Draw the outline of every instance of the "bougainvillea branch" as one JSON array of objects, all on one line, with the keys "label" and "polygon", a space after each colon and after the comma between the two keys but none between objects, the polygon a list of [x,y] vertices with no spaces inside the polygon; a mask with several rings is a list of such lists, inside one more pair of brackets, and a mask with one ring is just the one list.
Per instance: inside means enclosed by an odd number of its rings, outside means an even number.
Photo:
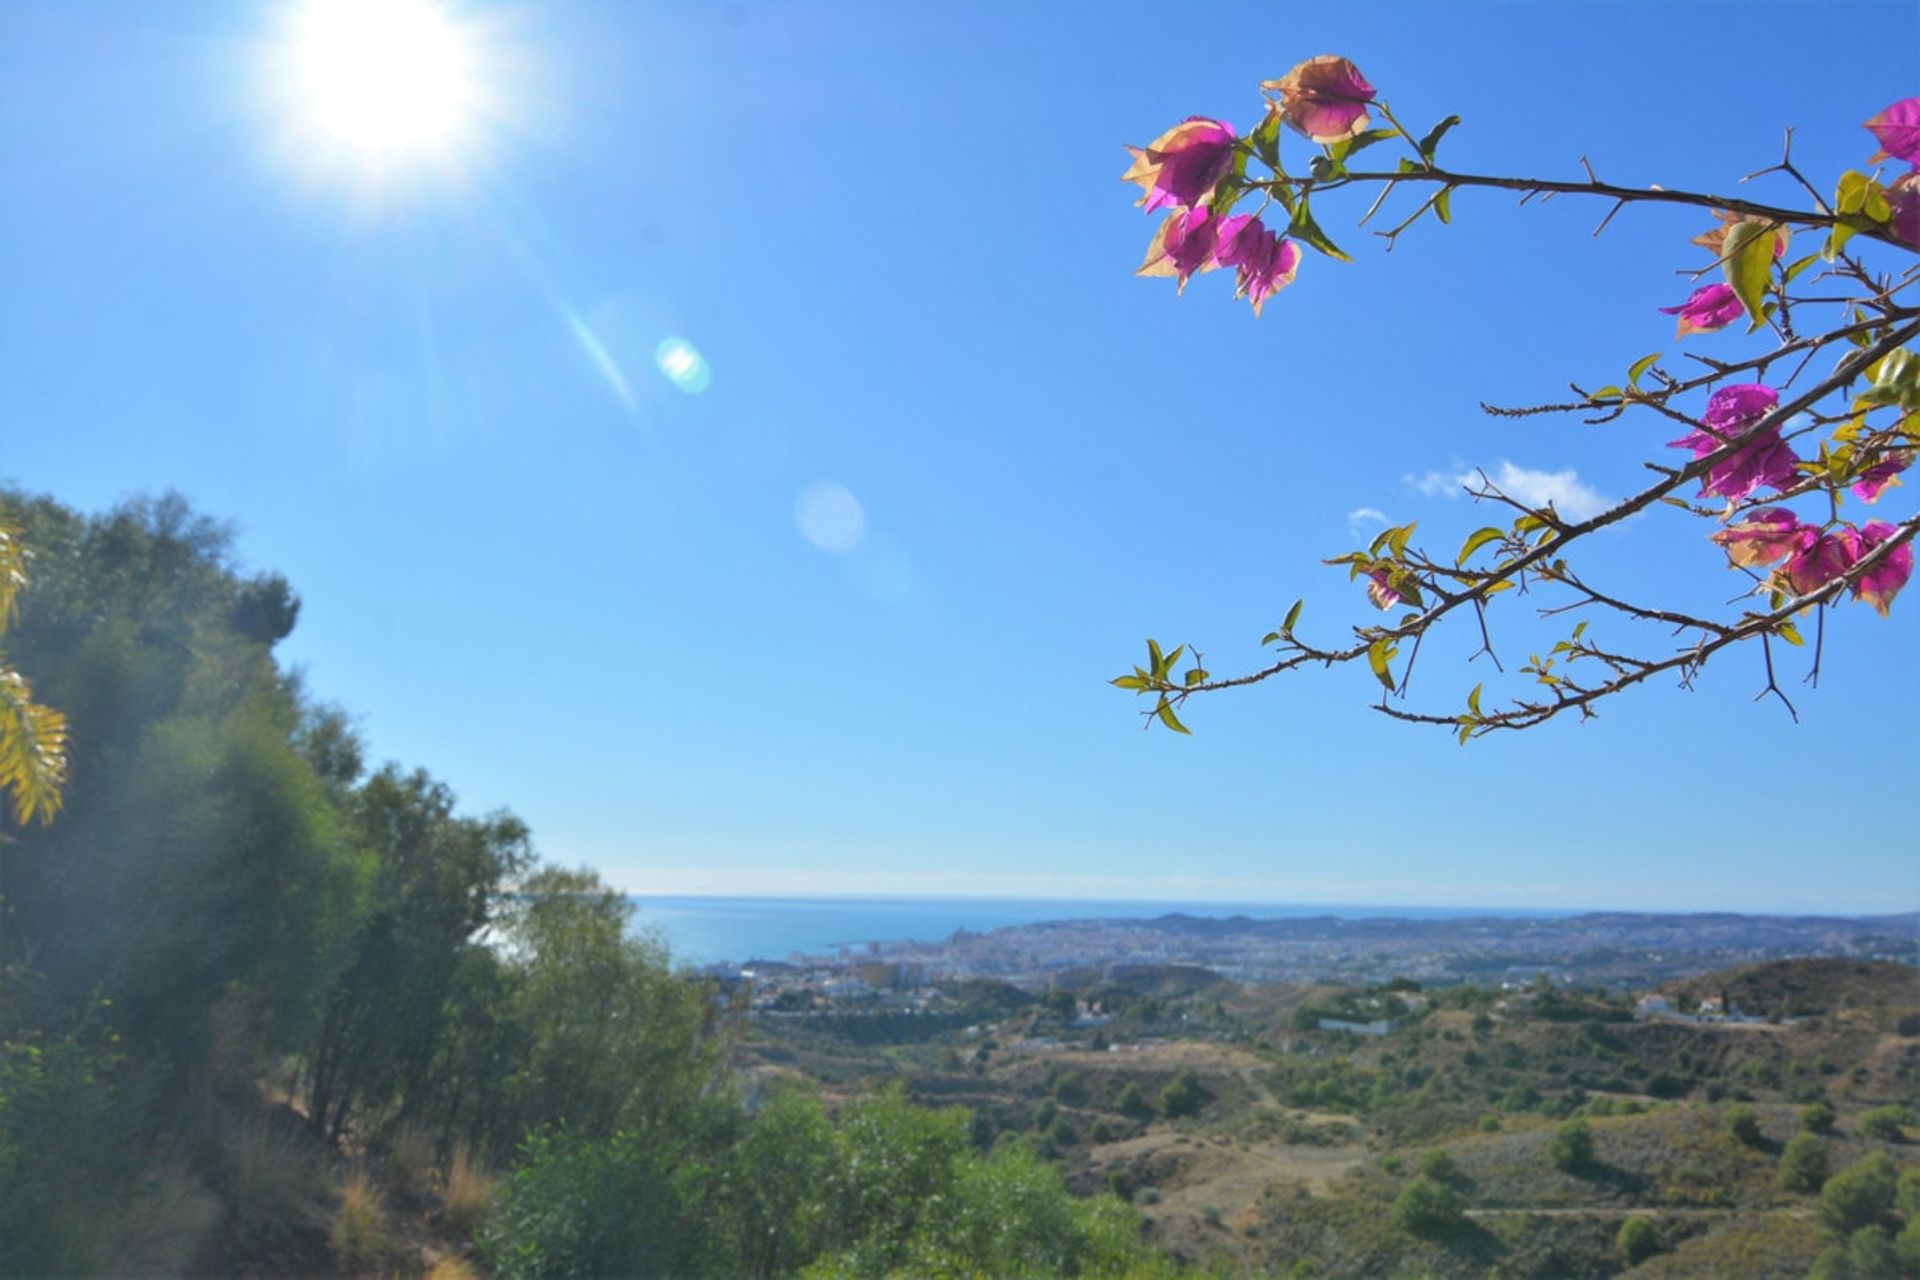
[{"label": "bougainvillea branch", "polygon": [[[1581,520],[1521,501],[1483,474],[1462,486],[1479,503],[1509,508],[1512,519],[1475,530],[1450,562],[1414,545],[1415,524],[1384,529],[1367,547],[1332,558],[1394,622],[1351,626],[1351,640],[1327,646],[1301,638],[1299,601],[1261,642],[1278,655],[1245,675],[1215,676],[1188,647],[1148,642],[1147,661],[1111,683],[1152,699],[1147,721],[1187,733],[1179,714],[1193,696],[1260,683],[1303,666],[1365,662],[1383,689],[1378,709],[1397,720],[1445,726],[1464,741],[1496,730],[1530,728],[1569,710],[1591,717],[1596,703],[1664,674],[1686,687],[1715,653],[1757,640],[1768,695],[1795,713],[1776,676],[1774,641],[1803,647],[1802,620],[1815,620],[1809,679],[1818,676],[1825,610],[1853,600],[1886,615],[1911,576],[1920,515],[1855,523],[1840,518],[1845,502],[1879,503],[1920,453],[1920,310],[1906,298],[1920,271],[1909,258],[1892,267],[1864,262],[1854,241],[1903,256],[1920,245],[1920,98],[1896,103],[1866,122],[1881,149],[1869,163],[1894,159],[1916,167],[1892,180],[1850,169],[1827,201],[1792,162],[1790,129],[1780,162],[1749,176],[1783,175],[1815,201],[1811,209],[1663,187],[1624,187],[1601,181],[1584,159],[1585,182],[1495,176],[1442,169],[1435,152],[1460,119],[1450,115],[1416,139],[1351,61],[1328,54],[1261,86],[1270,93],[1261,122],[1243,135],[1227,123],[1195,116],[1139,149],[1125,178],[1142,186],[1144,208],[1166,211],[1139,274],[1173,276],[1182,289],[1194,276],[1227,267],[1256,312],[1300,273],[1298,242],[1333,260],[1350,260],[1322,228],[1313,204],[1348,189],[1377,189],[1359,221],[1371,221],[1403,187],[1424,192],[1411,211],[1379,235],[1392,245],[1428,215],[1449,223],[1454,190],[1491,187],[1533,196],[1594,195],[1613,201],[1596,234],[1626,205],[1652,202],[1710,209],[1715,221],[1692,241],[1711,256],[1691,270],[1699,286],[1662,311],[1674,317],[1678,340],[1745,322],[1764,349],[1731,362],[1685,352],[1705,372],[1676,377],[1657,352],[1632,361],[1620,383],[1589,389],[1573,382],[1571,402],[1483,410],[1500,417],[1566,412],[1608,422],[1630,412],[1653,413],[1681,425],[1670,446],[1692,457],[1644,463],[1658,478],[1639,492]],[[1747,578],[1749,604],[1722,618],[1596,586],[1568,560],[1583,540],[1661,503],[1713,523],[1710,552]],[[1584,614],[1571,631],[1509,674],[1529,683],[1498,706],[1483,706],[1484,681],[1455,710],[1408,707],[1414,662],[1426,637],[1450,617],[1472,611],[1483,654],[1503,678],[1488,614],[1507,591],[1543,596],[1536,619]],[[1410,153],[1392,170],[1349,167],[1359,150],[1396,140]],[[1282,154],[1283,125],[1312,143],[1302,174],[1289,173]],[[1789,259],[1795,229],[1822,233],[1819,251]],[[1627,628],[1633,644],[1587,636],[1601,617]],[[1826,374],[1803,378],[1819,355],[1845,352]],[[1276,203],[1287,216],[1283,234],[1262,221]],[[1822,293],[1800,293],[1799,279],[1814,268]],[[1250,195],[1262,201],[1253,214],[1233,212]],[[1786,372],[1778,383],[1734,381]],[[1257,161],[1270,176],[1248,176]]]}]

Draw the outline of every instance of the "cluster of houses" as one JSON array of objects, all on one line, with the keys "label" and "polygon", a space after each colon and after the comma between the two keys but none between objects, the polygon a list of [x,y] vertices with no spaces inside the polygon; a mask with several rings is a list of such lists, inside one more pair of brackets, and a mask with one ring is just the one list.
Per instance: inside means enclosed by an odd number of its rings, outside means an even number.
[{"label": "cluster of houses", "polygon": [[1682,1007],[1676,1007],[1670,999],[1658,994],[1650,993],[1639,997],[1634,1008],[1634,1018],[1643,1021],[1665,1021],[1691,1023],[1748,1024],[1766,1023],[1767,1018],[1746,1012],[1722,994],[1702,998],[1691,1012]]}]

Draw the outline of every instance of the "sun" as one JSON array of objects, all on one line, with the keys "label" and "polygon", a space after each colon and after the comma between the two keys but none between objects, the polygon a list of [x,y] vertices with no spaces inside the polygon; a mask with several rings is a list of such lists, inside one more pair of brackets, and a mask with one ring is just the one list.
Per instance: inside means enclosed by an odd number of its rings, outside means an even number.
[{"label": "sun", "polygon": [[470,145],[485,113],[476,36],[449,7],[434,0],[301,0],[289,10],[269,66],[270,83],[288,118],[292,143],[304,161],[328,170],[350,167],[372,175],[409,165],[453,161]]}]

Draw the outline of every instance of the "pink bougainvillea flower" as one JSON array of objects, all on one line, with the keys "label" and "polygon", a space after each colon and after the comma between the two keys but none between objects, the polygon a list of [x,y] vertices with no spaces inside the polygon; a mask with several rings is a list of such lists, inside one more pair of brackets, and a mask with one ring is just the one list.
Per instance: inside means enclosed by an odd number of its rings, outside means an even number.
[{"label": "pink bougainvillea flower", "polygon": [[1173,276],[1177,278],[1181,292],[1190,277],[1196,273],[1213,269],[1219,265],[1214,255],[1219,222],[1205,206],[1172,213],[1156,232],[1143,262],[1135,274],[1146,276]]},{"label": "pink bougainvillea flower", "polygon": [[1920,248],[1920,169],[1901,176],[1886,193],[1891,210],[1890,228],[1895,238],[1908,245]]},{"label": "pink bougainvillea flower", "polygon": [[1390,572],[1384,569],[1374,569],[1368,573],[1369,584],[1367,588],[1368,599],[1378,608],[1383,611],[1390,609],[1404,598],[1401,593],[1393,588]]},{"label": "pink bougainvillea flower", "polygon": [[1920,167],[1920,97],[1912,97],[1892,104],[1863,124],[1876,138],[1881,149],[1868,159],[1872,164],[1893,157]]},{"label": "pink bougainvillea flower", "polygon": [[[1889,552],[1885,558],[1862,574],[1852,587],[1854,597],[1871,605],[1883,617],[1887,617],[1889,605],[1911,576],[1914,565],[1913,543],[1909,540]],[[1865,524],[1856,532],[1850,529],[1844,530],[1855,564],[1879,547],[1896,533],[1896,526],[1884,521],[1873,521]]]},{"label": "pink bougainvillea flower", "polygon": [[1723,440],[1731,440],[1778,405],[1778,392],[1763,384],[1731,384],[1716,391],[1710,396],[1703,420],[1710,430],[1719,434]]},{"label": "pink bougainvillea flower", "polygon": [[1818,536],[1793,555],[1777,574],[1777,585],[1797,596],[1813,592],[1846,572],[1858,558],[1851,528]]},{"label": "pink bougainvillea flower", "polygon": [[1261,88],[1280,92],[1282,118],[1314,142],[1328,144],[1357,136],[1369,127],[1368,105],[1377,93],[1348,58],[1324,54],[1299,64],[1280,79],[1263,82]]},{"label": "pink bougainvillea flower", "polygon": [[1818,539],[1818,529],[1803,524],[1788,510],[1770,507],[1752,511],[1741,521],[1711,535],[1710,539],[1726,550],[1732,566],[1749,568],[1765,566],[1805,550]]},{"label": "pink bougainvillea flower", "polygon": [[1914,460],[1915,454],[1913,450],[1899,450],[1887,454],[1863,471],[1852,487],[1852,491],[1865,502],[1874,503],[1889,486],[1901,484],[1897,476],[1909,467]]},{"label": "pink bougainvillea flower", "polygon": [[1730,284],[1716,283],[1703,286],[1693,291],[1685,301],[1677,306],[1659,309],[1662,313],[1679,316],[1675,336],[1684,337],[1692,333],[1718,331],[1744,315],[1744,306]]},{"label": "pink bougainvillea flower", "polygon": [[1300,260],[1300,252],[1292,242],[1281,238],[1253,215],[1238,215],[1222,219],[1219,224],[1216,253],[1217,263],[1237,269],[1237,294],[1249,298],[1256,316],[1260,315],[1265,300],[1294,279]]},{"label": "pink bougainvillea flower", "polygon": [[1204,117],[1193,117],[1161,135],[1145,148],[1128,147],[1135,160],[1122,179],[1139,184],[1145,193],[1140,203],[1149,212],[1168,206],[1193,207],[1208,197],[1231,167],[1236,136],[1232,125]]},{"label": "pink bougainvillea flower", "polygon": [[[1738,502],[1763,485],[1785,491],[1797,477],[1797,454],[1780,438],[1777,423],[1749,438],[1742,447],[1713,465],[1703,478],[1702,496],[1719,495]],[[1699,459],[1740,438],[1779,402],[1777,392],[1762,384],[1738,384],[1723,388],[1711,395],[1703,421],[1706,426],[1668,444],[1672,447],[1687,448]]]}]

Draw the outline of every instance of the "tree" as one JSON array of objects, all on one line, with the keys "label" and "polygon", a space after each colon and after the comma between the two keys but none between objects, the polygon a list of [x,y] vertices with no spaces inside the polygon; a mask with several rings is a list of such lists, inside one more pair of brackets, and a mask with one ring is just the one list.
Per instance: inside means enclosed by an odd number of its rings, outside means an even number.
[{"label": "tree", "polygon": [[1894,1238],[1888,1231],[1878,1226],[1867,1226],[1856,1230],[1847,1241],[1847,1255],[1850,1272],[1855,1280],[1900,1280],[1900,1268]]},{"label": "tree", "polygon": [[[27,679],[8,664],[4,653],[0,653],[0,790],[11,800],[13,823],[22,827],[37,819],[46,823],[59,809],[66,768],[66,720],[60,713],[34,701],[33,688]],[[21,540],[19,527],[0,517],[0,636],[4,636],[17,611],[19,591],[27,584],[30,555]]]},{"label": "tree", "polygon": [[[1778,645],[1805,646],[1801,623],[1812,614],[1811,671],[1819,671],[1823,614],[1848,594],[1884,615],[1911,575],[1920,514],[1857,523],[1839,518],[1843,502],[1877,503],[1920,447],[1920,356],[1908,346],[1920,332],[1910,255],[1920,246],[1920,170],[1889,180],[1854,169],[1839,176],[1830,201],[1794,166],[1789,138],[1780,162],[1760,172],[1791,188],[1797,207],[1656,185],[1606,183],[1588,166],[1583,180],[1474,174],[1442,166],[1438,149],[1459,118],[1449,115],[1421,135],[1409,128],[1348,59],[1322,55],[1261,86],[1270,94],[1260,123],[1242,138],[1229,123],[1195,116],[1140,149],[1124,178],[1142,186],[1146,211],[1167,210],[1138,273],[1186,282],[1207,270],[1228,269],[1256,312],[1299,271],[1302,244],[1336,260],[1348,258],[1322,228],[1322,211],[1347,194],[1373,195],[1363,225],[1399,194],[1417,202],[1383,237],[1389,250],[1427,215],[1448,223],[1455,193],[1485,189],[1599,199],[1609,205],[1598,232],[1626,205],[1679,205],[1703,212],[1694,279],[1717,276],[1675,307],[1679,339],[1743,321],[1764,340],[1732,360],[1685,353],[1690,365],[1655,351],[1551,404],[1485,409],[1498,417],[1580,414],[1593,423],[1658,417],[1680,424],[1686,454],[1648,462],[1656,481],[1601,511],[1564,511],[1527,501],[1514,483],[1480,473],[1460,478],[1475,502],[1506,510],[1447,555],[1416,542],[1414,524],[1385,529],[1365,547],[1334,557],[1389,621],[1353,626],[1351,640],[1308,640],[1297,601],[1261,643],[1276,650],[1265,664],[1232,676],[1210,672],[1197,649],[1147,641],[1147,660],[1111,683],[1151,699],[1145,716],[1184,734],[1179,714],[1193,696],[1255,684],[1303,667],[1364,662],[1384,690],[1377,708],[1397,720],[1444,727],[1464,741],[1499,730],[1531,728],[1568,711],[1592,716],[1595,705],[1663,674],[1688,684],[1714,655],[1733,647],[1759,648],[1763,689],[1794,714],[1774,668]],[[1747,580],[1736,612],[1594,582],[1573,562],[1596,533],[1644,512],[1712,522],[1711,540]],[[1408,707],[1415,656],[1426,639],[1450,620],[1468,620],[1470,641],[1493,660],[1496,690],[1479,683],[1459,701]],[[1541,634],[1520,641],[1533,656],[1507,676],[1489,618],[1498,595],[1515,588],[1543,597]],[[1905,100],[1867,122],[1885,157],[1920,164],[1919,99]],[[1283,124],[1305,137],[1318,153],[1283,157]],[[1362,164],[1359,153],[1377,145],[1400,149],[1398,164]],[[1816,251],[1789,254],[1796,231],[1820,237]],[[1288,216],[1284,239],[1261,219],[1275,205]],[[1563,634],[1553,619],[1577,609],[1581,619]],[[1232,212],[1243,199],[1262,202],[1253,214]]]},{"label": "tree", "polygon": [[1829,1171],[1826,1149],[1817,1137],[1809,1133],[1801,1133],[1791,1139],[1783,1150],[1777,1176],[1779,1185],[1786,1190],[1810,1194],[1817,1193],[1825,1182]]},{"label": "tree", "polygon": [[1166,1118],[1173,1119],[1196,1114],[1208,1098],[1207,1092],[1191,1068],[1183,1068],[1159,1094],[1159,1109]]},{"label": "tree", "polygon": [[1808,1133],[1822,1135],[1830,1133],[1834,1127],[1836,1115],[1832,1106],[1825,1102],[1815,1102],[1805,1106],[1800,1115],[1801,1127]]},{"label": "tree", "polygon": [[1422,1175],[1409,1182],[1396,1199],[1391,1210],[1391,1221],[1396,1228],[1416,1235],[1429,1236],[1443,1234],[1461,1222],[1464,1215],[1464,1200],[1453,1188]]},{"label": "tree", "polygon": [[1758,1117],[1753,1108],[1744,1104],[1736,1104],[1726,1109],[1723,1118],[1727,1131],[1736,1141],[1747,1146],[1758,1146],[1762,1140]]},{"label": "tree", "polygon": [[1849,1235],[1860,1228],[1878,1224],[1894,1204],[1896,1177],[1894,1165],[1884,1152],[1877,1152],[1829,1178],[1823,1187],[1816,1212],[1821,1223],[1837,1235]]},{"label": "tree", "polygon": [[1451,1184],[1458,1176],[1458,1167],[1450,1154],[1444,1150],[1432,1150],[1423,1154],[1419,1162],[1418,1171],[1420,1175],[1437,1182]]},{"label": "tree", "polygon": [[1887,1142],[1901,1142],[1904,1136],[1903,1125],[1909,1116],[1905,1107],[1894,1105],[1872,1108],[1859,1116],[1860,1129],[1863,1135]]},{"label": "tree", "polygon": [[1594,1159],[1594,1147],[1590,1126],[1585,1119],[1575,1118],[1562,1122],[1547,1144],[1547,1154],[1554,1167],[1564,1172],[1578,1172],[1588,1167]]},{"label": "tree", "polygon": [[1661,1244],[1658,1232],[1652,1221],[1643,1215],[1633,1214],[1624,1221],[1616,1237],[1616,1249],[1628,1266],[1636,1265],[1659,1252]]}]

